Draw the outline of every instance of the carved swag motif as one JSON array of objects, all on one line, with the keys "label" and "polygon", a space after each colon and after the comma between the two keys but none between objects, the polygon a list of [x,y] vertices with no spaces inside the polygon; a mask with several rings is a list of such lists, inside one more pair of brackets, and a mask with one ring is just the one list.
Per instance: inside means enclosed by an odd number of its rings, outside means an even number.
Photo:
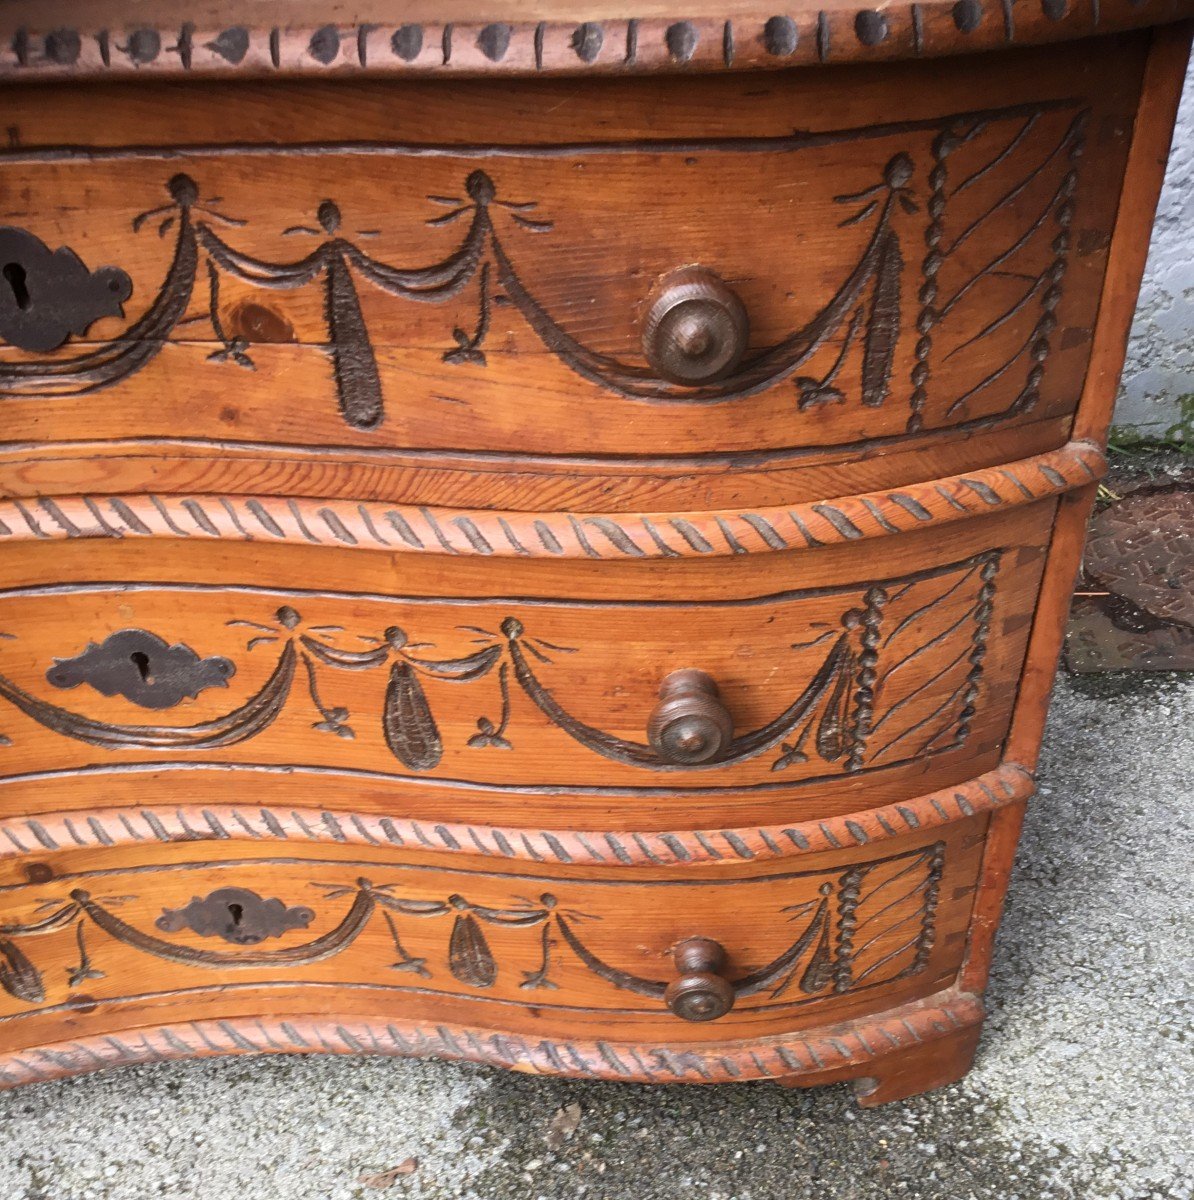
[{"label": "carved swag motif", "polygon": [[[319,205],[315,225],[292,225],[285,234],[319,238],[314,250],[292,260],[267,261],[238,250],[232,236],[216,229],[246,225],[200,200],[199,183],[181,172],[166,184],[170,202],[134,218],[134,232],[156,219],[160,237],[174,230],[175,250],[165,279],[146,312],[121,335],[71,358],[0,363],[0,396],[84,395],[117,384],[151,362],[189,310],[202,266],[206,266],[208,319],[221,346],[208,359],[253,369],[252,348],[244,336],[229,337],[221,319],[220,282],[222,275],[268,290],[318,287],[323,293],[328,352],[341,416],[354,429],[375,429],[384,419],[384,396],[376,357],[357,291],[361,282],[398,300],[443,304],[476,282],[476,315],[471,328],[453,327],[444,363],[485,365],[492,306],[497,296],[517,310],[545,346],[573,371],[620,397],[648,402],[707,403],[747,397],[792,379],[798,411],[845,401],[840,372],[851,355],[860,354],[858,399],[863,406],[881,407],[901,388],[893,377],[896,347],[906,322],[909,252],[895,217],[924,214],[928,225],[914,230],[911,244],[926,243],[916,284],[915,361],[907,397],[910,431],[921,428],[938,330],[976,286],[1016,269],[1020,252],[1054,224],[1053,258],[1027,277],[1024,294],[969,339],[975,343],[995,333],[1037,299],[1041,313],[1027,340],[955,400],[947,415],[954,415],[1019,364],[1026,367],[1025,382],[1006,415],[1031,409],[1037,401],[1068,256],[1076,161],[1083,147],[1087,114],[1079,112],[1056,141],[1035,152],[1027,173],[952,239],[945,234],[949,202],[1017,149],[1041,119],[1043,110],[949,117],[925,127],[938,130],[931,144],[928,203],[914,198],[915,156],[906,149],[891,157],[872,186],[834,199],[847,213],[837,226],[869,228],[867,239],[829,298],[807,323],[771,345],[753,348],[729,377],[705,386],[684,387],[657,376],[645,362],[625,361],[581,343],[554,317],[518,269],[498,222],[508,222],[521,232],[550,236],[553,223],[531,216],[537,202],[506,200],[485,170],[475,170],[464,179],[464,196],[429,196],[448,211],[427,221],[433,228],[467,220],[467,230],[455,249],[436,264],[411,268],[381,261],[342,234],[342,211],[332,198]],[[943,292],[941,274],[976,229],[1009,207],[1044,171],[1061,169],[1060,183],[1046,206],[989,260],[956,268],[963,274]],[[61,343],[60,330],[86,328],[65,298],[48,334],[30,340],[11,296],[0,287],[0,335],[18,346],[46,350]],[[1014,121],[1012,138],[978,171],[951,186],[948,163],[959,148]],[[825,347],[840,343],[838,355],[820,374],[797,374]],[[115,298],[127,298],[127,275],[107,267],[92,278],[106,280]],[[30,258],[28,292],[57,294],[34,269]],[[37,242],[25,230],[5,229],[0,240]],[[90,320],[111,311],[114,298],[91,313]]]},{"label": "carved swag motif", "polygon": [[[434,982],[444,970],[456,983],[481,992],[494,987],[513,959],[521,990],[559,989],[552,976],[555,952],[565,947],[585,969],[620,990],[662,1001],[669,981],[623,969],[593,949],[582,928],[600,918],[569,906],[551,891],[501,907],[478,903],[459,893],[432,899],[406,894],[400,882],[374,884],[363,878],[343,883],[317,883],[324,905],[343,899],[349,904],[325,933],[297,944],[290,935],[304,931],[317,915],[313,907],[293,906],[238,887],[221,888],[178,909],[164,909],[153,933],[121,917],[120,906],[136,897],[102,897],[77,888],[64,899],[44,901],[31,921],[0,924],[0,989],[23,1004],[38,1005],[47,999],[46,979],[24,948],[47,936],[73,928],[77,962],[67,970],[69,988],[106,976],[92,961],[85,931],[89,927],[138,952],[185,967],[225,971],[247,968],[301,968],[345,953],[380,914],[396,957],[387,969]],[[934,944],[940,886],[946,851],[941,842],[886,858],[801,876],[801,893],[810,897],[778,908],[776,921],[792,927],[791,942],[770,961],[733,979],[736,996],[774,1000],[793,991],[796,1004],[885,983],[925,970]],[[410,922],[445,921],[447,939],[438,960],[410,954],[401,939]],[[532,958],[507,939],[495,950],[500,931],[535,930]],[[239,948],[227,951],[194,944],[194,937],[220,939]],[[258,948],[259,944],[279,938],[289,943],[275,948]]]},{"label": "carved swag motif", "polygon": [[[332,640],[337,628],[306,624],[295,607],[279,607],[271,624],[235,618],[227,624],[249,630],[247,649],[277,647],[276,663],[262,686],[239,706],[216,718],[190,726],[113,724],[46,702],[0,673],[0,698],[54,732],[109,750],[206,750],[240,743],[266,731],[289,700],[300,671],[318,718],[313,729],[345,739],[357,736],[348,707],[328,702],[323,671],[389,671],[380,714],[381,733],[391,754],[411,772],[434,771],[444,755],[444,741],[428,689],[497,679],[497,716],[482,712],[466,745],[475,750],[512,751],[515,688],[553,725],[588,750],[618,762],[656,772],[715,769],[777,750],[773,772],[815,757],[833,771],[853,772],[963,745],[969,733],[981,687],[1000,553],[993,550],[965,561],[845,594],[838,625],[791,649],[817,653],[811,675],[782,711],[763,725],[736,735],[715,761],[681,766],[664,760],[649,743],[626,739],[590,724],[571,711],[560,687],[543,679],[560,657],[581,652],[532,635],[517,616],[507,616],[496,630],[472,625],[458,627],[477,647],[461,655],[436,659],[400,625],[388,626],[380,636],[360,635],[364,649],[346,649]],[[942,697],[925,716],[909,724],[910,703],[930,687]],[[46,674],[54,686],[71,686],[62,673],[95,655],[95,647],[77,659],[57,662]],[[224,679],[235,669],[227,659],[196,659],[184,680],[189,687],[196,671],[218,663]],[[932,673],[922,681],[906,682],[908,667],[931,655]]]}]

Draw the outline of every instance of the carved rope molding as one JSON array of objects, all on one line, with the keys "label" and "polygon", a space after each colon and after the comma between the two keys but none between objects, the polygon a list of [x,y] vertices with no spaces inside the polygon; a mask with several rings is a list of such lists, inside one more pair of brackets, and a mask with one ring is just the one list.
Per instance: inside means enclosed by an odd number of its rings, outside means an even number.
[{"label": "carved rope molding", "polygon": [[1106,456],[1094,442],[1073,441],[1059,449],[1007,464],[892,490],[748,512],[601,514],[452,509],[332,500],[242,496],[160,496],[155,495],[47,497],[0,500],[0,542],[86,538],[156,537],[278,542],[394,552],[513,557],[636,559],[727,556],[820,547],[914,531],[1033,503],[1097,482],[1106,470]]},{"label": "carved rope molding", "polygon": [[500,860],[587,866],[696,865],[729,861],[765,861],[861,846],[939,827],[1028,799],[1036,788],[1033,774],[1017,764],[1007,763],[960,785],[870,810],[792,824],[745,829],[663,832],[620,832],[504,828],[329,811],[225,806],[141,807],[44,814],[0,821],[0,860],[39,855],[52,851],[123,844],[228,840],[299,841],[377,846],[483,856]]},{"label": "carved rope molding", "polygon": [[129,4],[127,19],[104,28],[39,26],[37,4],[8,5],[1,28],[0,75],[10,78],[233,73],[242,75],[356,73],[376,74],[601,73],[758,68],[932,56],[1075,38],[1178,20],[1194,14],[1189,0],[899,0],[881,7],[808,8],[795,16],[761,11],[694,20],[674,17],[579,22],[569,21],[407,24],[387,22],[319,23],[317,17],[299,20],[297,28],[183,22],[169,27],[140,24],[138,7]]},{"label": "carved rope molding", "polygon": [[397,1020],[297,1016],[198,1021],[92,1035],[0,1055],[0,1089],[123,1065],[241,1053],[310,1053],[371,1054],[463,1060],[536,1073],[618,1081],[707,1083],[787,1078],[795,1075],[860,1074],[854,1069],[890,1052],[925,1045],[982,1022],[982,1001],[970,993],[951,990],[929,1000],[902,1005],[877,1018],[862,1019],[799,1035],[758,1039],[750,1043],[726,1042],[692,1046],[651,1046],[626,1043],[538,1040],[476,1028]]}]

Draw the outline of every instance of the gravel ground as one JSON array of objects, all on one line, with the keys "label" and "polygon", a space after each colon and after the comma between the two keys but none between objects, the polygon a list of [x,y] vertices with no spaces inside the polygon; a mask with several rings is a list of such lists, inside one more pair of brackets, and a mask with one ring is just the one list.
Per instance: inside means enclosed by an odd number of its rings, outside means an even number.
[{"label": "gravel ground", "polygon": [[[1189,1200],[1194,1167],[1189,1144],[1194,1115],[1187,991],[1194,928],[1188,886],[1194,759],[1194,678],[1138,675],[1059,683],[1042,769],[1043,791],[1030,814],[990,992],[992,1012],[976,1069],[963,1084],[906,1103],[860,1111],[846,1086],[792,1093],[768,1085],[696,1088],[563,1083],[467,1066],[374,1059],[243,1059],[140,1068],[0,1094],[0,1196],[8,1200],[141,1200],[161,1196],[214,1200],[346,1200],[378,1196],[451,1200],[838,1200]],[[579,1104],[579,1127],[553,1149],[546,1136],[557,1112]],[[360,1180],[410,1160],[418,1164],[382,1190]]]}]

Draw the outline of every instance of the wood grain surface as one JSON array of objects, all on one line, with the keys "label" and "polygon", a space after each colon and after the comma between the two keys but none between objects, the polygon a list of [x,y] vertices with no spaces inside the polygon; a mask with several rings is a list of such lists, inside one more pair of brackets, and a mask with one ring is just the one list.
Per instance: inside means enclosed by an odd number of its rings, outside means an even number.
[{"label": "wood grain surface", "polygon": [[[0,20],[0,74],[46,84],[5,90],[7,137],[0,163],[0,1087],[115,1065],[221,1053],[428,1053],[559,1075],[658,1082],[769,1079],[800,1086],[852,1078],[864,1105],[956,1081],[974,1058],[993,940],[1036,759],[1068,593],[1091,500],[1190,39],[1189,24],[1109,34],[1189,15],[1188,0],[1126,4],[926,3],[872,10],[837,3],[780,15],[744,8],[536,10],[515,0],[479,19],[448,6],[254,5],[236,14],[104,1],[82,22],[72,6],[9,6]],[[643,327],[677,267],[717,309],[688,310],[664,361]],[[693,364],[746,315],[742,360],[701,381]],[[915,57],[1078,36],[1073,44],[922,63]],[[841,61],[836,70],[740,73],[729,68]],[[677,700],[675,672],[701,688]]]},{"label": "wood grain surface", "polygon": [[[308,546],[304,585],[287,585],[280,545],[266,558],[246,544],[254,569],[241,575],[227,543],[209,545],[223,560],[223,577],[214,575],[202,547],[181,543],[99,583],[114,562],[108,540],[77,539],[74,570],[49,546],[25,563],[43,575],[0,596],[0,731],[7,737],[0,768],[13,778],[103,774],[114,788],[140,788],[136,773],[159,762],[315,773],[326,785],[367,786],[392,813],[486,820],[486,813],[551,823],[567,793],[570,823],[600,828],[612,802],[631,828],[649,827],[681,793],[694,825],[760,820],[794,802],[835,814],[957,783],[996,764],[1010,718],[1054,504],[1046,503],[878,542],[864,574],[848,547],[768,554],[754,584],[706,564],[720,592],[697,591],[681,560],[664,560],[649,583],[626,564],[619,577],[647,587],[619,593],[612,562],[598,578],[599,596],[583,600],[578,564],[477,559],[473,591],[443,592],[446,581],[469,582],[450,559],[413,555],[402,595],[386,557]],[[689,666],[712,676],[733,719],[734,738],[723,757],[695,768],[672,767],[647,744],[647,726],[665,675]],[[348,587],[310,588],[311,572],[352,582]],[[375,559],[378,591],[356,562]],[[187,582],[163,581],[166,562]]]},{"label": "wood grain surface", "polygon": [[[319,846],[292,845],[284,861],[243,842],[124,848],[117,854],[66,848],[39,858],[52,877],[5,886],[0,898],[0,1027],[43,1030],[79,1008],[141,1004],[175,994],[248,1013],[278,988],[318,996],[361,991],[367,1004],[399,1004],[411,1018],[444,1020],[469,1010],[496,1029],[556,1036],[601,1036],[612,1019],[639,1035],[682,1042],[769,1035],[876,1011],[948,988],[961,962],[986,817],[981,815],[876,848],[809,856],[798,863],[771,862],[719,882],[711,867],[567,874],[543,866],[437,862],[416,851],[364,850],[328,857]],[[664,989],[676,976],[671,947],[691,935],[714,939],[726,950],[725,976],[736,990],[732,1013],[712,1024],[680,1020],[664,1004]]]},{"label": "wood grain surface", "polygon": [[1057,451],[887,492],[844,496],[751,511],[625,512],[599,513],[451,508],[239,495],[36,496],[0,502],[0,543],[105,538],[260,541],[419,554],[516,558],[644,560],[736,556],[825,547],[942,526],[1031,504],[1099,480],[1106,467],[1105,455],[1094,442],[1071,442]]},{"label": "wood grain surface", "polygon": [[7,1087],[122,1066],[211,1056],[291,1053],[380,1054],[464,1060],[526,1072],[625,1082],[700,1083],[771,1080],[794,1088],[854,1079],[860,1105],[871,1106],[898,1100],[959,1080],[973,1062],[982,1018],[981,1000],[954,988],[935,998],[891,1009],[878,1017],[843,1022],[808,1034],[681,1046],[572,1039],[557,1041],[496,1034],[482,1027],[419,1023],[396,1017],[329,1016],[309,1013],[275,993],[267,1016],[206,1019],[146,1022],[144,1010],[130,1014],[117,1034],[89,1034],[9,1052],[0,1061],[0,1083]]},{"label": "wood grain surface", "polygon": [[[493,507],[517,508],[526,475],[562,507],[578,467],[610,508],[625,505],[625,476],[660,482],[734,468],[740,493],[761,476],[787,499],[802,486],[817,499],[859,453],[895,452],[881,471],[893,486],[931,477],[918,448],[992,467],[1018,455],[993,434],[1057,438],[1080,393],[1142,66],[1141,38],[1020,60],[948,65],[935,79],[931,97],[871,73],[833,110],[800,73],[774,78],[760,100],[701,81],[688,85],[699,106],[734,105],[695,134],[684,115],[669,116],[667,86],[607,85],[585,105],[501,133],[475,112],[480,95],[448,88],[427,114],[419,106],[426,90],[393,89],[385,109],[354,89],[303,94],[303,140],[262,141],[259,92],[224,88],[179,119],[151,87],[115,89],[108,106],[81,107],[76,89],[14,93],[13,144],[0,158],[0,193],[8,222],[46,248],[71,247],[87,269],[128,291],[121,318],[106,299],[59,350],[0,347],[0,402],[14,475],[33,446],[45,482],[53,446],[69,447],[57,478],[118,480],[138,447],[169,443],[169,458],[239,459],[288,493],[316,451],[343,494],[398,485],[412,502],[458,505],[483,473]],[[644,310],[655,281],[688,262],[715,270],[740,297],[750,321],[750,347],[740,366],[716,383],[684,387],[657,376],[642,354]],[[33,295],[40,284],[35,250],[21,259]],[[24,336],[66,335],[49,321]],[[961,452],[962,432],[990,436]],[[418,142],[400,116],[418,111]],[[166,490],[181,479],[163,464]]]},{"label": "wood grain surface", "polygon": [[[252,806],[228,804],[224,773],[196,768],[189,773],[187,805],[135,804],[108,807],[83,819],[69,806],[73,792],[84,794],[91,781],[77,775],[61,783],[52,796],[60,811],[42,811],[29,804],[0,824],[0,858],[18,858],[71,847],[109,847],[132,843],[226,841],[244,836],[255,842],[275,840],[345,845],[410,847],[486,859],[600,867],[717,864],[722,874],[732,874],[735,865],[777,859],[791,860],[845,847],[862,847],[907,833],[933,830],[959,819],[990,812],[992,821],[1003,821],[1003,811],[1021,808],[1034,789],[1033,776],[1023,768],[1006,763],[960,785],[845,816],[823,816],[757,827],[661,830],[533,828],[398,817],[348,811],[346,807],[258,807],[261,803],[283,804],[294,795],[256,782]],[[170,796],[169,769],[144,774],[152,795]],[[20,796],[21,780],[5,785],[12,797]],[[339,800],[332,789],[320,789],[321,801]],[[359,798],[359,793],[342,797],[344,806]],[[18,864],[27,877],[29,864]]]}]

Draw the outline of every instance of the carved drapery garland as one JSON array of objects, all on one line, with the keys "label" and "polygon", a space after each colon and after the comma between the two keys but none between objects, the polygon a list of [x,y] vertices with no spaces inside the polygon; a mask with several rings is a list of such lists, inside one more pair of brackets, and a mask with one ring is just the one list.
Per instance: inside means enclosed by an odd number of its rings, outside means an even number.
[{"label": "carved drapery garland", "polygon": [[[552,950],[564,945],[587,970],[619,990],[662,1002],[669,980],[647,977],[611,964],[587,943],[581,928],[601,918],[567,907],[550,891],[503,908],[479,904],[458,893],[437,900],[404,895],[401,883],[350,882],[313,884],[328,902],[351,897],[350,904],[333,926],[309,942],[260,949],[262,943],[305,929],[315,915],[310,906],[292,907],[240,887],[224,887],[179,909],[164,909],[153,933],[126,921],[117,910],[135,897],[98,897],[79,887],[63,898],[41,901],[32,920],[0,922],[0,989],[24,1004],[41,1005],[47,997],[44,975],[31,956],[34,940],[72,929],[79,961],[66,969],[69,989],[105,976],[93,958],[84,932],[89,926],[137,952],[186,967],[216,970],[299,968],[336,957],[348,950],[378,914],[383,917],[396,958],[389,969],[433,981],[444,964],[456,982],[481,991],[494,986],[503,967],[502,955],[493,950],[485,929],[537,930],[537,962],[521,972],[520,990],[559,989],[552,977]],[[816,872],[808,886],[815,887],[813,898],[780,907],[775,922],[792,926],[792,942],[770,961],[733,979],[736,996],[802,1004],[833,994],[874,987],[924,971],[934,945],[940,884],[945,864],[945,843],[939,842],[884,858]],[[443,964],[410,954],[401,942],[402,926],[445,917],[452,922]],[[170,936],[189,931],[206,940],[217,938],[241,948],[230,950],[213,949]],[[861,923],[855,911],[864,903],[871,907]]]},{"label": "carved drapery garland", "polygon": [[[578,649],[549,642],[528,632],[520,618],[507,615],[496,629],[460,626],[480,648],[452,658],[431,659],[400,625],[359,639],[368,649],[345,649],[327,640],[328,627],[304,625],[300,612],[286,604],[277,610],[273,624],[231,618],[226,624],[250,630],[247,648],[279,646],[279,658],[262,686],[233,710],[193,726],[127,725],[98,720],[42,699],[0,673],[0,698],[49,730],[106,750],[207,751],[244,742],[269,729],[289,700],[298,670],[302,669],[309,698],[319,716],[312,729],[344,738],[356,737],[348,708],[328,703],[320,687],[319,668],[358,672],[389,669],[379,722],[387,748],[404,767],[417,773],[435,770],[444,755],[444,741],[423,681],[459,686],[497,675],[499,707],[497,719],[483,713],[467,743],[473,749],[513,750],[511,689],[515,686],[553,726],[590,751],[617,762],[657,772],[712,770],[749,761],[779,746],[772,772],[815,759],[828,770],[854,772],[883,760],[898,744],[901,751],[882,765],[957,748],[966,742],[981,683],[1001,551],[991,550],[968,560],[842,594],[839,627],[790,648],[801,652],[825,643],[805,687],[771,721],[734,737],[716,761],[698,765],[670,763],[650,745],[614,735],[579,718],[540,677],[541,667]],[[203,687],[224,684],[236,666],[222,657],[202,659],[187,646],[168,647],[165,640],[144,630],[123,630],[71,659],[60,659],[45,674],[52,686],[69,689],[86,682],[109,696],[117,692],[147,708],[171,707]],[[963,646],[944,669],[916,690],[933,685],[946,697],[917,724],[870,739],[910,696],[875,714],[875,683],[954,634]],[[889,632],[883,622],[887,601],[923,581],[941,578],[941,590]],[[958,597],[968,606],[948,630],[924,622],[939,606]],[[892,652],[899,660],[889,667],[881,651],[914,620],[924,631],[910,649],[900,641]],[[154,653],[173,665],[159,684],[147,688],[142,676],[154,674]],[[969,665],[959,683],[957,669]]]},{"label": "carved drapery garland", "polygon": [[[483,364],[495,285],[551,352],[571,370],[614,395],[630,400],[692,404],[721,402],[748,397],[792,378],[799,410],[845,400],[835,380],[856,343],[860,346],[859,403],[881,408],[892,394],[894,357],[900,337],[905,258],[894,216],[921,211],[910,186],[916,169],[910,152],[900,150],[887,161],[877,182],[859,192],[833,198],[846,214],[839,227],[867,225],[870,235],[833,294],[807,323],[772,345],[753,350],[725,381],[692,387],[673,384],[640,362],[626,361],[584,345],[560,324],[521,276],[494,221],[499,208],[518,229],[548,235],[553,223],[530,215],[537,203],[502,199],[485,170],[474,170],[465,181],[465,197],[429,196],[449,211],[426,222],[435,227],[468,218],[468,230],[455,250],[436,264],[414,268],[386,264],[341,234],[341,210],[330,198],[318,206],[318,227],[295,225],[284,232],[321,237],[316,249],[296,260],[268,261],[242,252],[215,225],[245,225],[201,201],[198,182],[183,172],[168,181],[169,203],[135,217],[134,232],[155,218],[160,236],[175,228],[174,256],[159,291],[144,314],[124,334],[75,356],[0,364],[0,396],[84,395],[121,382],[153,360],[190,307],[202,261],[207,265],[208,317],[221,346],[208,359],[253,368],[250,346],[243,337],[228,337],[220,315],[220,274],[266,289],[322,288],[330,360],[341,414],[350,427],[370,431],[385,419],[381,377],[358,295],[357,278],[395,299],[443,304],[477,281],[477,315],[473,329],[453,329],[454,347],[443,352],[444,362]],[[950,405],[966,426],[968,403],[1026,359],[1026,383],[998,418],[1031,410],[1038,401],[1069,249],[1069,229],[1088,112],[1077,111],[1057,140],[1048,142],[1021,179],[947,246],[943,240],[945,159],[953,150],[1002,122],[1022,122],[1009,145],[998,147],[981,175],[1015,148],[1052,104],[953,115],[922,125],[933,136],[926,254],[921,265],[920,310],[908,430],[921,429],[935,326],[973,287],[1028,246],[1052,214],[1060,230],[1053,244],[1055,256],[1018,302],[969,339],[972,343],[992,335],[1039,296],[1042,313],[1026,342]],[[946,297],[939,297],[937,279],[942,266],[976,227],[1011,204],[1037,177],[1060,162],[1067,166],[1044,212]],[[29,329],[35,307],[23,306],[0,305],[0,334],[21,345],[41,347],[50,330]],[[796,374],[833,336],[843,343],[834,363],[819,377]],[[15,244],[35,244],[23,271],[48,260],[49,250],[26,230],[0,229]],[[64,337],[70,325],[45,301],[45,320]],[[107,266],[93,274],[110,278],[127,297],[128,277]],[[103,291],[92,319],[110,312],[111,297]]]},{"label": "carved drapery garland", "polygon": [[109,538],[221,539],[335,546],[341,548],[471,556],[618,559],[712,557],[811,549],[925,529],[1032,503],[1098,482],[1106,471],[1106,456],[1096,444],[1080,441],[1024,460],[897,489],[749,511],[626,514],[468,510],[341,500],[238,496],[48,496],[0,500],[0,541]]}]

